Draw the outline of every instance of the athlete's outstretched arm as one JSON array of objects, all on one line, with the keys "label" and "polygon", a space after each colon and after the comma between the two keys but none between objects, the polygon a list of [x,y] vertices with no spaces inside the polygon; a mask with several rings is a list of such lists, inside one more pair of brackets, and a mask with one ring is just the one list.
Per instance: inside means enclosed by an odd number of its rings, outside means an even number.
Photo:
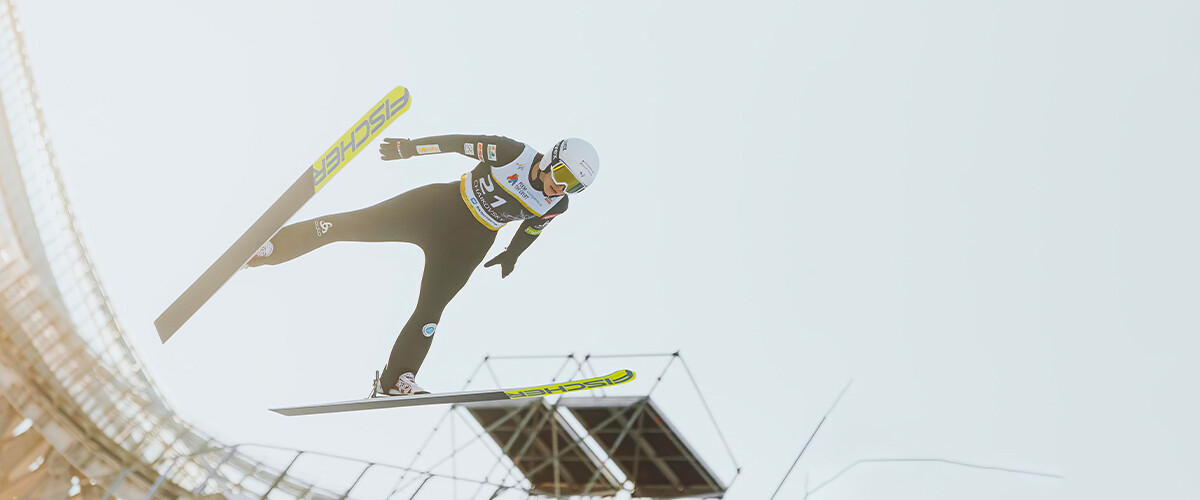
[{"label": "athlete's outstretched arm", "polygon": [[540,231],[530,229],[528,225],[530,221],[527,220],[521,225],[521,229],[515,234],[512,240],[506,249],[484,264],[484,267],[490,267],[499,264],[501,265],[501,275],[503,279],[511,273],[520,254],[526,249],[537,239],[537,235]]},{"label": "athlete's outstretched arm", "polygon": [[545,215],[539,218],[528,219],[523,222],[506,249],[484,264],[484,268],[500,264],[502,277],[507,277],[512,271],[518,258],[538,237],[544,228],[556,217],[567,210],[569,199],[563,199],[558,203]]},{"label": "athlete's outstretched arm", "polygon": [[487,163],[492,166],[504,165],[516,159],[524,149],[524,144],[504,136],[454,134],[428,137],[416,139],[386,138],[380,145],[381,158],[385,160],[405,159],[413,156],[446,153],[457,153]]}]

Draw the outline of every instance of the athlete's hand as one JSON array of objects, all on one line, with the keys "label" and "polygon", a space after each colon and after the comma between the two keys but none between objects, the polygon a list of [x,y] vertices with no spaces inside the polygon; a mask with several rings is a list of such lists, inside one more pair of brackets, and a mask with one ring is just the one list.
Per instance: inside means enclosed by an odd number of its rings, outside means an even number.
[{"label": "athlete's hand", "polygon": [[498,264],[501,264],[501,271],[502,279],[508,276],[512,271],[515,265],[516,259],[516,255],[510,257],[508,251],[503,251],[492,259],[485,263],[483,267],[491,267]]},{"label": "athlete's hand", "polygon": [[380,152],[382,160],[390,160],[405,159],[417,155],[416,147],[409,139],[399,138],[386,138],[380,145]]}]

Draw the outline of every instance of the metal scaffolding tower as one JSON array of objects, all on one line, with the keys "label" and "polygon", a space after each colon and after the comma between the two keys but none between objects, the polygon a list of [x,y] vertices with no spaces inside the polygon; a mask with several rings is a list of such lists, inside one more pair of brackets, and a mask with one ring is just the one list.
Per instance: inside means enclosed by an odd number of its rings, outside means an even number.
[{"label": "metal scaffolding tower", "polygon": [[[551,398],[459,404],[449,409],[442,422],[449,422],[452,433],[456,422],[464,423],[475,437],[464,444],[453,441],[450,454],[431,463],[435,466],[454,459],[458,451],[482,440],[495,458],[485,477],[542,498],[592,497],[641,498],[721,498],[740,474],[740,468],[679,352],[659,355],[609,356],[521,356],[485,358],[465,384],[467,389],[482,371],[490,375],[495,386],[503,385],[496,377],[493,361],[502,359],[522,363],[534,359],[560,358],[565,361],[550,382],[560,382],[602,371],[593,366],[593,361],[626,358],[669,358],[649,389],[615,388],[623,394],[615,395],[606,390]],[[724,446],[733,470],[724,480],[688,441],[651,396],[674,364],[682,366],[717,437]],[[574,372],[563,370],[574,364]],[[440,423],[434,433],[446,427]]]}]

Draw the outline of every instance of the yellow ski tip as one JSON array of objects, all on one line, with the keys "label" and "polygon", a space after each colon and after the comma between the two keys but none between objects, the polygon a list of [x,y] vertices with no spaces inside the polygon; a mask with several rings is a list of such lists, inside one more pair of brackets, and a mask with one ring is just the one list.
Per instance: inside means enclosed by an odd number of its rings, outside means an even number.
[{"label": "yellow ski tip", "polygon": [[615,386],[629,382],[636,378],[636,373],[631,370],[619,370],[606,376],[585,379],[560,383],[509,390],[505,390],[505,394],[510,399],[516,399],[547,396]]}]

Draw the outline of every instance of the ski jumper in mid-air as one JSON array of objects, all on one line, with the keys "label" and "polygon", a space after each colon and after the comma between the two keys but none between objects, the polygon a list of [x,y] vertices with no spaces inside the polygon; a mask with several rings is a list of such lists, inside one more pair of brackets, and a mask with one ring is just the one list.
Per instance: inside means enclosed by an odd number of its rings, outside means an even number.
[{"label": "ski jumper in mid-air", "polygon": [[420,293],[415,310],[399,334],[382,373],[376,380],[375,395],[395,396],[427,393],[414,380],[429,350],[444,308],[463,286],[493,244],[498,230],[508,222],[523,221],[508,247],[485,264],[485,268],[500,264],[502,278],[511,273],[518,258],[554,218],[567,210],[569,194],[581,192],[595,180],[599,165],[597,152],[589,142],[576,138],[565,139],[555,144],[546,156],[526,144],[501,136],[447,135],[410,140],[389,138],[379,145],[383,160],[407,159],[413,156],[455,152],[481,162],[455,182],[421,186],[365,209],[319,217],[284,227],[261,248],[247,264],[251,267],[283,263],[334,241],[406,242],[418,245],[426,255]]}]

